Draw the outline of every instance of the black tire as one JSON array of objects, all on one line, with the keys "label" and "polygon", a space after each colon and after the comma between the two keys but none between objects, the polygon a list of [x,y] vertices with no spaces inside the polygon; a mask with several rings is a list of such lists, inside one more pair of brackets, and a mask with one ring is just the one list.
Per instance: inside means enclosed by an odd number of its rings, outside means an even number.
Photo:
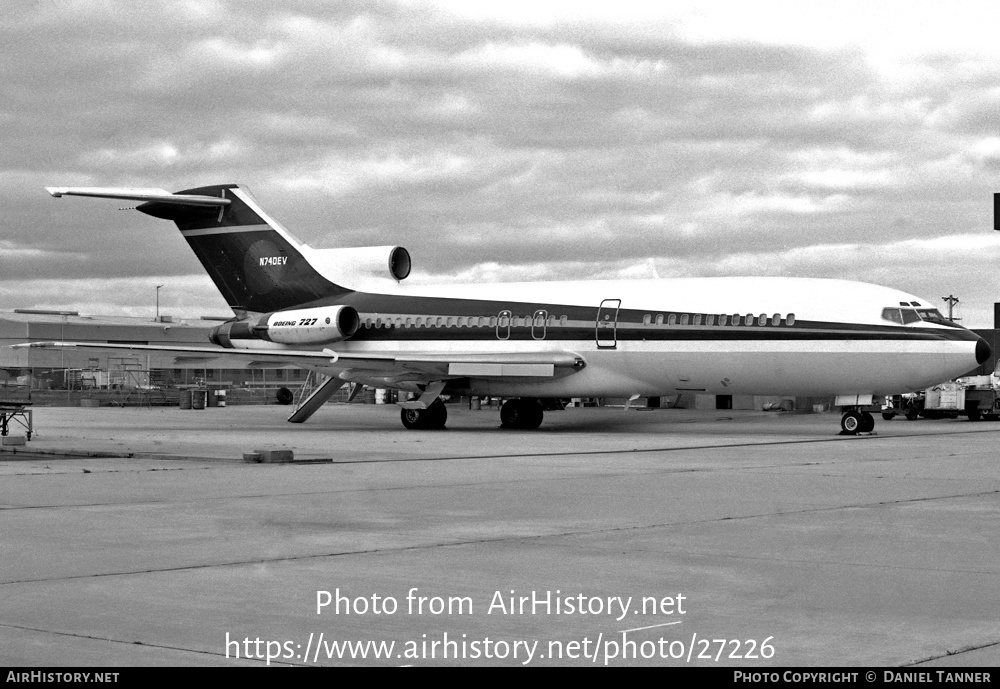
[{"label": "black tire", "polygon": [[973,409],[968,411],[968,419],[971,421],[979,421],[981,417],[980,409],[976,408],[978,409]]},{"label": "black tire", "polygon": [[533,399],[516,399],[505,402],[501,408],[501,428],[507,428],[524,429],[529,430],[538,428],[541,424],[544,416],[544,412],[539,402]]},{"label": "black tire", "polygon": [[522,428],[531,430],[539,428],[544,418],[544,412],[543,408],[538,400],[522,400],[524,408],[523,423]]},{"label": "black tire", "polygon": [[275,395],[277,403],[283,405],[289,405],[293,403],[294,399],[294,395],[291,390],[285,387],[282,387],[277,390]]},{"label": "black tire", "polygon": [[443,402],[439,399],[434,402],[426,409],[410,409],[402,408],[400,416],[404,427],[410,430],[444,429],[447,419],[447,409]]},{"label": "black tire", "polygon": [[862,432],[869,433],[873,431],[875,425],[875,421],[873,416],[868,412],[861,412],[862,420],[862,424],[860,430]]},{"label": "black tire", "polygon": [[432,429],[441,429],[445,428],[448,416],[447,409],[442,400],[437,399],[425,410],[426,422],[425,428]]},{"label": "black tire", "polygon": [[861,413],[854,411],[844,413],[841,422],[842,431],[847,434],[855,435],[862,430],[863,424],[863,419]]},{"label": "black tire", "polygon": [[424,428],[426,423],[425,410],[417,409],[410,409],[402,408],[400,416],[404,427],[410,430],[420,430]]},{"label": "black tire", "polygon": [[890,421],[894,419],[895,413],[891,412],[882,412],[882,418],[886,421]]},{"label": "black tire", "polygon": [[521,414],[520,401],[516,399],[504,402],[500,410],[501,428],[518,428],[519,419]]}]

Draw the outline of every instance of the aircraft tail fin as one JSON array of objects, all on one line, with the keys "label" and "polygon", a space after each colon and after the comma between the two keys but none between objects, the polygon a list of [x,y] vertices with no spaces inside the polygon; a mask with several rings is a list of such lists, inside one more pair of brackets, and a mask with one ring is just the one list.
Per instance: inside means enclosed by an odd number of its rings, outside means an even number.
[{"label": "aircraft tail fin", "polygon": [[247,189],[235,184],[224,184],[188,189],[173,194],[161,189],[147,189],[47,187],[47,191],[55,197],[74,195],[142,201],[135,209],[155,217],[170,220],[176,224],[203,266],[235,313],[270,312],[305,305],[350,291],[329,280],[316,270],[306,257],[308,249],[286,229],[270,217]]}]

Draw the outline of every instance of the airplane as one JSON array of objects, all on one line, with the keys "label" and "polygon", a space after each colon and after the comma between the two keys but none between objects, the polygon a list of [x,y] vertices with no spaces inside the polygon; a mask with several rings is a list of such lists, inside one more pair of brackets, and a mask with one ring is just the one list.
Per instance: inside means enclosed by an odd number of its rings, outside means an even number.
[{"label": "airplane", "polygon": [[53,197],[76,196],[140,201],[136,211],[174,222],[235,314],[210,332],[211,346],[168,346],[66,342],[32,343],[28,346],[144,349],[190,356],[239,356],[245,360],[297,366],[329,376],[288,418],[303,423],[341,387],[349,383],[405,391],[411,398],[400,403],[402,424],[409,429],[440,429],[448,419],[441,395],[505,397],[500,412],[501,428],[538,429],[548,403],[564,398],[670,396],[687,393],[831,397],[842,410],[841,433],[856,434],[874,430],[873,404],[886,395],[913,391],[968,372],[990,358],[990,346],[976,334],[948,320],[926,300],[903,291],[860,282],[817,278],[743,277],[419,285],[404,282],[411,269],[410,253],[401,246],[317,249],[304,244],[268,214],[244,185],[222,184],[169,192],[164,189],[45,187]]}]

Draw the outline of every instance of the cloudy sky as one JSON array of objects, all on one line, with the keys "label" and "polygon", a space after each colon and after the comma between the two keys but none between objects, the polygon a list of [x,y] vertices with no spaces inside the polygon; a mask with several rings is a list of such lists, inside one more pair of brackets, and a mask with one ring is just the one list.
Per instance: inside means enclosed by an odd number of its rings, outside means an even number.
[{"label": "cloudy sky", "polygon": [[398,244],[409,248],[420,282],[581,278],[771,275],[857,279],[909,290],[943,307],[945,294],[961,298],[957,313],[969,327],[993,327],[993,303],[1000,300],[1000,234],[992,230],[992,193],[1000,189],[1000,4],[983,2],[603,2],[375,0],[251,2],[99,0],[0,1],[0,308],[69,308],[89,314],[153,315],[157,284],[163,312],[181,316],[229,313],[173,224],[117,208],[127,202],[48,197],[45,185],[161,187],[172,191],[212,183],[241,182],[299,238],[316,247]]}]

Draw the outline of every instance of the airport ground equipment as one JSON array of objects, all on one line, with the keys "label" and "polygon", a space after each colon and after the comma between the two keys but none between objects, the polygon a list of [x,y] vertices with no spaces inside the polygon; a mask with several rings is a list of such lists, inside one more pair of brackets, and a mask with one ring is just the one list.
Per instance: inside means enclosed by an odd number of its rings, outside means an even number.
[{"label": "airport ground equipment", "polygon": [[33,431],[32,409],[27,409],[31,404],[30,390],[24,386],[11,386],[5,385],[0,388],[0,436],[6,437],[9,433],[11,423],[15,423],[26,429],[26,439],[30,441]]},{"label": "airport ground equipment", "polygon": [[28,404],[12,403],[6,403],[0,402],[0,436],[8,436],[10,423],[14,421],[26,429],[26,439],[30,441],[33,430],[32,410],[27,408]]},{"label": "airport ground equipment", "polygon": [[918,392],[888,397],[882,411],[882,415],[885,420],[890,420],[898,414],[904,414],[907,419],[914,420],[920,417],[931,419],[940,418],[957,418],[964,415],[971,421],[1000,419],[1000,380],[994,375],[961,378],[948,382],[939,384]]},{"label": "airport ground equipment", "polygon": [[996,420],[1000,419],[1000,398],[998,394],[1000,390],[1000,379],[994,374],[991,375],[971,376],[957,379],[956,383],[963,385],[965,396],[964,408],[969,420],[973,421],[981,419]]}]

